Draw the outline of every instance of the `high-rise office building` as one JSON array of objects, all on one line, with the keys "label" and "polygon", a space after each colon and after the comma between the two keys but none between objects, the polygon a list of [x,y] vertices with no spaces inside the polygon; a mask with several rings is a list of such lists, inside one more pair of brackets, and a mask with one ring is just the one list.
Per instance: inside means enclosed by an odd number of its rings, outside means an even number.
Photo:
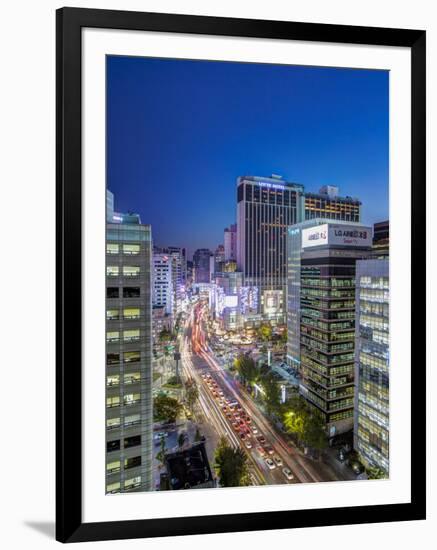
[{"label": "high-rise office building", "polygon": [[350,197],[339,197],[339,188],[335,186],[323,186],[318,193],[305,192],[305,219],[326,218],[324,219],[353,222],[361,222],[361,203],[358,199]]},{"label": "high-rise office building", "polygon": [[224,233],[224,257],[225,261],[236,261],[237,257],[237,225],[232,223],[229,227],[225,228]]},{"label": "high-rise office building", "polygon": [[151,226],[141,224],[139,216],[135,214],[120,214],[113,211],[113,199],[110,195],[109,202],[112,207],[107,213],[106,262],[107,285],[106,316],[106,493],[152,490],[152,435],[153,431],[152,392],[151,252]]},{"label": "high-rise office building", "polygon": [[173,265],[172,258],[170,255],[162,253],[154,253],[152,263],[152,302],[154,306],[163,306],[165,309],[165,313],[174,316],[174,302],[173,279]]},{"label": "high-rise office building", "polygon": [[373,252],[372,256],[376,258],[383,258],[389,256],[389,222],[387,219],[386,221],[378,222],[374,224],[373,244]]},{"label": "high-rise office building", "polygon": [[182,247],[169,246],[163,247],[158,247],[154,246],[154,252],[158,254],[163,254],[169,257],[171,262],[172,283],[173,301],[172,305],[173,309],[173,313],[175,316],[182,311],[185,297],[187,274],[186,253],[186,249]]},{"label": "high-rise office building", "polygon": [[320,219],[298,224],[289,228],[287,243],[288,255],[287,324],[288,328],[287,361],[301,373],[300,392],[307,401],[319,411],[325,422],[330,437],[353,428],[354,387],[355,293],[355,264],[358,259],[366,258],[370,254],[372,241],[372,227],[344,222],[333,223]]},{"label": "high-rise office building", "polygon": [[377,467],[388,476],[389,470],[389,259],[359,260],[356,265],[356,338],[355,361],[355,379],[356,389],[355,396],[354,447],[359,454],[361,461],[368,467]]},{"label": "high-rise office building", "polygon": [[193,261],[194,279],[195,283],[210,283],[211,280],[210,275],[210,259],[213,254],[209,249],[202,248],[204,249],[197,249],[194,253],[193,257]]},{"label": "high-rise office building", "polygon": [[284,321],[285,286],[286,282],[286,239],[287,227],[301,221],[304,214],[304,189],[302,185],[288,182],[277,176],[268,177],[242,176],[237,179],[237,263],[239,271],[243,272],[245,285],[258,287],[259,293],[258,308],[263,319],[280,322]]}]

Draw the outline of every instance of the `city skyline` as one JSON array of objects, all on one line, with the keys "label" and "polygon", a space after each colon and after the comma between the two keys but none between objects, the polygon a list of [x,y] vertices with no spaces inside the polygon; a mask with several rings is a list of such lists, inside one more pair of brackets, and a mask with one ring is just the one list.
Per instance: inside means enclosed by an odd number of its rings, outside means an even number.
[{"label": "city skyline", "polygon": [[[235,197],[237,176],[252,174],[268,176],[273,172],[305,186],[305,191],[316,192],[324,183],[339,186],[341,196],[355,196],[362,201],[362,222],[371,224],[388,218],[388,73],[380,71],[217,62],[115,57],[108,56],[108,188],[115,193],[120,211],[138,211],[144,223],[152,224],[157,245],[186,246],[189,259],[197,248],[215,248],[223,239],[223,229],[236,221]],[[179,224],[181,219],[190,219],[189,223]]]}]

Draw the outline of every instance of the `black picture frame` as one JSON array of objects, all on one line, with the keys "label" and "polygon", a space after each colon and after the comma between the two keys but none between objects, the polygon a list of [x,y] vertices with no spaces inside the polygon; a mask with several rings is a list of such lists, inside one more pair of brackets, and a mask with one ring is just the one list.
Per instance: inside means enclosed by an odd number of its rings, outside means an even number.
[{"label": "black picture frame", "polygon": [[[426,33],[422,30],[413,30],[304,23],[90,9],[62,8],[56,13],[57,115],[57,311],[56,318],[57,328],[56,437],[56,539],[62,542],[73,542],[288,528],[400,521],[426,519],[425,478],[425,331],[417,319],[425,319],[425,70]],[[120,29],[274,39],[406,47],[411,49],[411,110],[412,165],[411,169],[412,193],[412,331],[411,364],[415,374],[411,378],[412,428],[411,441],[411,503],[321,509],[234,514],[210,516],[88,523],[82,523],[81,369],[82,329],[81,247],[82,235],[81,212],[81,106],[82,62],[81,30],[85,28]]]}]

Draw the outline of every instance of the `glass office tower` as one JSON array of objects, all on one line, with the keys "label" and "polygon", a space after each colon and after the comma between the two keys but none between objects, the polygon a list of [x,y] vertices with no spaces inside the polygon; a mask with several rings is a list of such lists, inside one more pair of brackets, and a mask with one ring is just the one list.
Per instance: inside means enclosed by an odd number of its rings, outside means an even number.
[{"label": "glass office tower", "polygon": [[106,398],[106,493],[152,490],[152,442],[153,424],[152,401],[152,328],[151,297],[151,226],[141,224],[137,214],[119,214],[108,210],[107,215],[106,253]]},{"label": "glass office tower", "polygon": [[354,432],[354,446],[366,467],[377,467],[388,476],[389,470],[389,259],[373,259],[356,262],[356,339],[355,362],[356,394]]},{"label": "glass office tower", "polygon": [[290,365],[295,366],[301,375],[300,394],[320,412],[326,424],[329,437],[351,430],[353,426],[354,391],[355,303],[355,264],[357,260],[367,257],[371,250],[372,238],[372,229],[361,224],[333,223],[320,220],[308,221],[288,229],[288,302],[287,321],[288,329],[287,358]]}]

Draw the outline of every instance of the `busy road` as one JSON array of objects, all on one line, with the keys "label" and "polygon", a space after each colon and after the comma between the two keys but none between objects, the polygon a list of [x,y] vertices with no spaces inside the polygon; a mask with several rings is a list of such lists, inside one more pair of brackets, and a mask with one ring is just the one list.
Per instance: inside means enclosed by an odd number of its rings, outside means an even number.
[{"label": "busy road", "polygon": [[206,419],[214,428],[218,436],[225,436],[231,445],[243,449],[248,459],[252,483],[256,485],[293,483],[300,482],[306,483],[324,481],[314,469],[311,461],[290,445],[275,429],[269,420],[245,390],[234,379],[224,367],[220,359],[216,357],[207,342],[205,327],[207,308],[201,304],[197,304],[192,310],[186,321],[181,347],[182,364],[185,377],[194,379],[199,389],[199,404]]}]

